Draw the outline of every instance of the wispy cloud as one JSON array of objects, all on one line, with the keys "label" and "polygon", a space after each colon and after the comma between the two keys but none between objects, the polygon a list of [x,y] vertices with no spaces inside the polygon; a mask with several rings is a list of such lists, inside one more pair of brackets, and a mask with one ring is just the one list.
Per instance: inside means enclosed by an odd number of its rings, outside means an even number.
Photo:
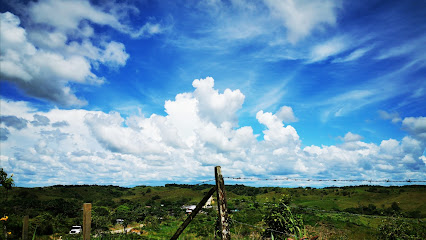
[{"label": "wispy cloud", "polygon": [[356,60],[360,58],[366,54],[366,53],[372,49],[371,47],[366,47],[368,48],[363,48],[357,49],[346,56],[341,58],[336,58],[338,59],[333,60],[333,62],[348,62]]},{"label": "wispy cloud", "polygon": [[382,50],[380,54],[375,58],[380,60],[394,57],[403,56],[415,56],[425,60],[425,54],[424,43],[426,42],[426,38],[422,35],[421,37],[411,40],[406,41],[397,46],[393,46],[385,50]]},{"label": "wispy cloud", "polygon": [[336,37],[323,43],[317,45],[312,48],[311,52],[310,57],[308,60],[309,63],[311,63],[325,60],[342,52],[346,50],[347,46],[347,44],[344,38],[342,37]]},{"label": "wispy cloud", "polygon": [[378,112],[380,117],[383,119],[387,120],[391,120],[393,124],[394,123],[397,123],[402,121],[402,120],[398,113],[396,112],[389,113],[383,110],[379,110]]}]

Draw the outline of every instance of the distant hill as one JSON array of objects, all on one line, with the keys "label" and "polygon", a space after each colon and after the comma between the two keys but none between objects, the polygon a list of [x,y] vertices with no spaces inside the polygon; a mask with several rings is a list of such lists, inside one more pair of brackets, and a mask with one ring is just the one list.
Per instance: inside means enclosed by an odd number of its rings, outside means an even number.
[{"label": "distant hill", "polygon": [[[94,229],[106,229],[115,224],[115,218],[123,218],[130,222],[134,221],[140,222],[152,216],[160,218],[172,216],[178,220],[184,216],[181,206],[187,204],[197,204],[205,194],[213,185],[166,184],[165,186],[139,186],[128,188],[116,186],[84,185],[58,185],[46,187],[26,188],[16,187],[9,191],[7,198],[4,189],[0,189],[0,214],[9,216],[8,228],[19,236],[23,216],[29,215],[31,224],[38,226],[37,234],[48,235],[57,232],[65,233],[69,231],[69,227],[75,224],[81,224],[81,208],[83,203],[89,202],[93,204]],[[426,185],[397,186],[387,187],[366,185],[346,187],[310,188],[251,187],[242,185],[226,185],[226,191],[230,213],[235,215],[235,219],[246,220],[254,224],[261,220],[262,216],[261,207],[276,201],[283,195],[290,195],[292,200],[291,206],[298,212],[306,215],[306,222],[313,225],[329,213],[327,221],[335,221],[331,215],[342,214],[353,214],[351,216],[392,216],[396,214],[409,219],[426,219]],[[370,225],[378,225],[379,221],[370,221]],[[340,228],[349,229],[346,224]],[[364,231],[370,231],[367,225]]]}]

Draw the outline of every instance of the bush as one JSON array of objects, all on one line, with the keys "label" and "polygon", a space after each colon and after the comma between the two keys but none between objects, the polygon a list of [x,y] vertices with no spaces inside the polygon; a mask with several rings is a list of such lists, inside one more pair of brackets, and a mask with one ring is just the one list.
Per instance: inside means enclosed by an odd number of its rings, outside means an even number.
[{"label": "bush", "polygon": [[421,222],[411,223],[402,218],[398,217],[387,218],[387,219],[383,220],[378,229],[380,234],[381,239],[391,240],[408,239],[425,239],[426,235],[425,229],[423,225],[419,223]]},{"label": "bush", "polygon": [[[299,236],[303,235],[304,231],[303,218],[299,215],[293,214],[289,206],[290,202],[290,195],[283,195],[283,196],[278,203],[268,205],[263,221],[267,224],[270,230],[265,230],[265,237],[270,237],[272,233],[275,239],[285,239],[286,235],[292,234],[293,235]],[[284,234],[279,234],[276,232],[281,232]]]}]

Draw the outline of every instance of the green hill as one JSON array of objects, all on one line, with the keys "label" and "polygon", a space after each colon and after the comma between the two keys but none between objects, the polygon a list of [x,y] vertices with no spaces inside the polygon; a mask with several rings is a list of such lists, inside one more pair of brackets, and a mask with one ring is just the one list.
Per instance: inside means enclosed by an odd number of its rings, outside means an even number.
[{"label": "green hill", "polygon": [[[117,218],[124,219],[128,223],[143,223],[142,234],[136,238],[168,239],[186,217],[181,205],[197,204],[212,185],[194,185],[168,184],[164,186],[140,186],[129,188],[114,186],[81,185],[28,188],[14,187],[7,195],[4,189],[0,189],[0,214],[9,216],[8,221],[3,223],[11,233],[8,239],[20,239],[23,216],[29,215],[31,224],[30,233],[35,231],[38,236],[57,234],[65,235],[72,225],[82,225],[82,204],[86,202],[92,203],[92,226],[93,232],[104,232],[113,227]],[[255,239],[262,236],[265,224],[262,220],[265,215],[269,205],[276,203],[284,195],[289,195],[291,199],[291,207],[293,212],[303,217],[308,235],[319,235],[324,239],[333,239],[339,235],[346,236],[345,239],[374,239],[384,222],[402,220],[410,225],[420,226],[419,236],[424,236],[426,212],[426,186],[380,187],[376,186],[336,187],[318,189],[308,188],[249,187],[242,185],[227,185],[226,189],[229,212],[234,222],[231,230],[235,239]],[[207,209],[191,223],[185,233],[189,239],[210,238],[214,232],[216,214],[214,209]]]}]

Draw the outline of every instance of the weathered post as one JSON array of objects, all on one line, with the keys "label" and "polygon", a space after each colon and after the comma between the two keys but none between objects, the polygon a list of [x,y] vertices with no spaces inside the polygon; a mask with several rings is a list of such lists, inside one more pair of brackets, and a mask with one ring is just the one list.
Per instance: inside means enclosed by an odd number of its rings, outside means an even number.
[{"label": "weathered post", "polygon": [[230,240],[230,233],[228,219],[227,206],[224,181],[221,172],[221,167],[216,165],[215,170],[215,176],[217,191],[218,212],[219,214],[219,223],[221,239],[224,240]]},{"label": "weathered post", "polygon": [[90,240],[91,226],[91,212],[92,204],[90,203],[84,203],[83,208],[83,240]]},{"label": "weathered post", "polygon": [[22,240],[28,240],[28,236],[29,222],[29,217],[27,214],[25,217],[24,215],[23,222],[22,236]]}]

